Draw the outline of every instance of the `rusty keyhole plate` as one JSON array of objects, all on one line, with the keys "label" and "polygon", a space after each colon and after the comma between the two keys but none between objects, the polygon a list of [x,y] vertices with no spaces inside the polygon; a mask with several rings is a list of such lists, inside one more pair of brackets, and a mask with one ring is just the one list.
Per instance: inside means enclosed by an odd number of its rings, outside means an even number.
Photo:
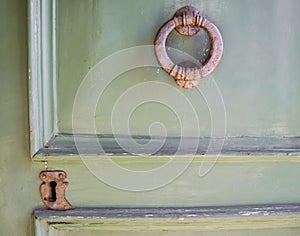
[{"label": "rusty keyhole plate", "polygon": [[42,200],[44,204],[48,209],[55,210],[67,210],[74,209],[74,207],[66,200],[65,195],[65,190],[69,183],[65,181],[65,180],[67,176],[65,171],[59,170],[55,170],[51,171],[47,170],[46,171],[42,171],[40,174],[40,178],[43,182],[40,187],[40,192]]}]

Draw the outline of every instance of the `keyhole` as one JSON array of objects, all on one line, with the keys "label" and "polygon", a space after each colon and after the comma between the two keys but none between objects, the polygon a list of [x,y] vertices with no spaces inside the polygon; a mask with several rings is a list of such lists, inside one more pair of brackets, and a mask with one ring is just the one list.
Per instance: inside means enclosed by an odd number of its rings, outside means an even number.
[{"label": "keyhole", "polygon": [[53,202],[57,201],[56,200],[56,189],[57,183],[55,181],[51,181],[50,183],[51,191],[51,197],[49,197],[48,201]]}]

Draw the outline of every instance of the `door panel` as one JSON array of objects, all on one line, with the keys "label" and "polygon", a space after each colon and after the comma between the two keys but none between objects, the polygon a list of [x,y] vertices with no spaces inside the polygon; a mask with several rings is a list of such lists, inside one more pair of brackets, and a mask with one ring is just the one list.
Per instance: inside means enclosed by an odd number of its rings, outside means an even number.
[{"label": "door panel", "polygon": [[[155,35],[164,22],[171,18],[177,9],[188,4],[194,6],[220,29],[224,42],[224,54],[220,65],[210,78],[204,79],[198,86],[200,91],[210,85],[212,78],[214,78],[223,96],[227,115],[227,135],[232,136],[292,136],[299,135],[300,128],[298,120],[300,115],[298,103],[300,83],[298,79],[299,71],[298,63],[300,52],[300,33],[297,21],[300,4],[297,0],[284,1],[280,0],[241,0],[225,1],[221,0],[209,1],[157,1],[153,2],[144,0],[128,1],[107,0],[91,1],[65,1],[57,1],[58,14],[57,18],[58,98],[59,130],[64,133],[72,133],[72,111],[75,95],[87,72],[101,60],[120,50],[141,45],[153,45]],[[160,81],[177,89],[173,79],[155,67],[147,67],[130,70],[118,76],[108,86],[98,103],[95,119],[97,134],[112,134],[111,113],[123,93],[133,86],[152,81]],[[149,135],[149,126],[154,122],[161,122],[170,136],[180,135],[180,122],[173,109],[162,104],[146,101],[146,103],[137,108],[129,117],[120,117],[120,119],[128,118],[131,133],[138,135]],[[181,91],[188,98],[197,114],[202,136],[210,136],[212,126],[209,105],[198,90]],[[168,46],[182,50],[201,60],[208,39],[203,31],[198,38],[183,37],[174,32],[169,36]],[[75,118],[82,128],[81,133],[89,132],[85,126],[89,118],[84,116]],[[157,100],[166,93],[164,89],[159,90],[152,88]],[[166,131],[159,126],[154,132],[161,134]],[[190,111],[185,111],[185,119],[192,115]],[[126,133],[125,129],[119,128],[118,134]],[[184,110],[184,101],[177,101]],[[152,55],[142,55],[149,57],[154,57],[154,51]],[[143,90],[137,95],[143,97]],[[192,125],[187,131],[192,133]],[[123,109],[130,109],[129,105]]]}]

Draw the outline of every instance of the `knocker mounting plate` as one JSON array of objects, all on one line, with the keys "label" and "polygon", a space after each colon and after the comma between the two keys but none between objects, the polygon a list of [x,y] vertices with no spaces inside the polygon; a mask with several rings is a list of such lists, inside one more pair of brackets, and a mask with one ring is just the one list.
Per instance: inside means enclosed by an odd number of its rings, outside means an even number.
[{"label": "knocker mounting plate", "polygon": [[[186,26],[178,26],[175,28],[178,33],[185,36],[192,36],[196,34],[200,31],[200,27],[198,26],[184,25]],[[182,16],[188,12],[194,12],[198,14],[200,14],[198,10],[194,7],[190,6],[186,6],[176,11],[176,14],[175,12],[174,17]]]}]

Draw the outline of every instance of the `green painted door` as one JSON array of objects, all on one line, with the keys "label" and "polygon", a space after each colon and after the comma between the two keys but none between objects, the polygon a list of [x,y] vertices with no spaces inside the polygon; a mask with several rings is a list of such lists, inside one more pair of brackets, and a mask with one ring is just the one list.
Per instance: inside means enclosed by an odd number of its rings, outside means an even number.
[{"label": "green painted door", "polygon": [[[300,108],[298,104],[300,97],[299,63],[300,55],[299,0],[293,0],[186,0],[150,1],[142,0],[48,1],[43,3],[39,1],[3,0],[0,4],[1,30],[0,59],[1,96],[0,145],[0,235],[223,235],[299,235],[299,163]],[[220,64],[212,75],[202,80],[196,89],[184,91],[178,88],[173,79],[158,66],[152,47],[157,31],[180,7],[191,4],[219,28],[224,42],[224,53]],[[58,212],[45,210],[39,195],[39,172],[45,169],[45,161],[49,169],[62,169],[67,171],[69,184],[66,194],[68,199],[77,209],[71,212]],[[184,55],[173,49],[168,50],[172,59],[181,61],[192,56],[203,62],[210,46],[208,36],[202,30],[196,37],[183,37],[172,31],[166,46],[191,54]],[[220,211],[211,217],[206,216],[193,218],[193,214],[185,218],[176,213],[174,217],[150,218],[158,212],[157,207],[182,208],[207,207],[208,211],[221,206]],[[202,137],[204,149],[197,149],[193,158],[183,154],[178,159],[172,157],[178,144],[178,136],[192,139]],[[210,159],[202,152],[209,147],[206,138],[212,135],[222,139],[226,136],[223,152],[220,157]],[[102,60],[108,64],[99,71],[101,76],[84,88],[86,75]],[[106,219],[100,218],[106,207],[127,209],[129,216],[111,216]],[[141,146],[149,143],[149,136],[153,137],[154,149],[132,148],[128,135]],[[31,154],[35,135],[43,137],[37,153],[33,158]],[[151,207],[154,212],[134,217],[132,208],[139,210]],[[204,176],[199,175],[200,167],[213,160],[214,164]],[[34,35],[40,45],[39,51],[31,55]],[[123,174],[122,170],[142,173],[141,178]],[[99,154],[93,145],[99,140],[105,151]],[[76,139],[86,152],[78,153],[75,148]],[[91,94],[103,88],[102,96],[95,99]],[[118,168],[114,170],[102,156],[108,157]],[[33,19],[45,23],[36,28],[32,26]],[[231,206],[257,206],[235,210]],[[39,58],[34,72],[32,58]],[[32,85],[32,78],[36,78],[40,87]],[[166,136],[167,144],[159,142],[161,136]],[[156,175],[150,173],[161,169],[166,171]],[[111,170],[109,177],[101,175],[106,170]],[[95,107],[82,101],[97,102]],[[109,73],[120,71],[113,79]],[[34,98],[42,103],[32,104]],[[33,9],[43,15],[34,15]],[[87,89],[81,95],[80,88]],[[226,215],[217,215],[224,210]],[[136,64],[147,65],[136,68]],[[175,160],[173,167],[167,166]],[[36,115],[36,109],[43,115]]]}]

